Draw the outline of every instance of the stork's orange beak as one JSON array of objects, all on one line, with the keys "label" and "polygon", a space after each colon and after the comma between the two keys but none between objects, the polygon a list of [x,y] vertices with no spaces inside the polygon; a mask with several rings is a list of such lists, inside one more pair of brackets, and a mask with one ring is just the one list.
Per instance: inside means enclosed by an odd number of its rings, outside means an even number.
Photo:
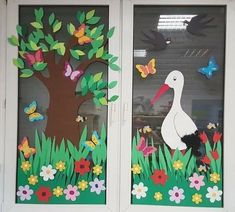
[{"label": "stork's orange beak", "polygon": [[153,105],[166,91],[169,90],[170,87],[166,84],[163,84],[158,91],[158,93],[157,91],[154,97],[153,97],[151,101],[151,105]]}]

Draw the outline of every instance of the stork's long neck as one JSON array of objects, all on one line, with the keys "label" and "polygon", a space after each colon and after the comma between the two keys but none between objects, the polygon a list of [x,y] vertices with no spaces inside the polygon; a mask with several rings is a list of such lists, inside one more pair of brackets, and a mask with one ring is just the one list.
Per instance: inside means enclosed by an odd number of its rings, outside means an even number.
[{"label": "stork's long neck", "polygon": [[180,87],[174,88],[174,97],[172,107],[172,109],[179,110],[183,109],[182,108],[181,105],[181,99],[183,87],[184,86]]}]

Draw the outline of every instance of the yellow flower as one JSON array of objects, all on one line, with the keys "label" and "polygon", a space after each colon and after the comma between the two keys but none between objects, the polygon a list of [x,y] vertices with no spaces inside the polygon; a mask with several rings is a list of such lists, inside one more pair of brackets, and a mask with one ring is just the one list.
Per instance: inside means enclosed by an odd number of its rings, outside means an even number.
[{"label": "yellow flower", "polygon": [[141,168],[139,164],[133,164],[133,168],[132,166],[131,171],[133,171],[133,174],[140,174],[142,169],[142,166]]},{"label": "yellow flower", "polygon": [[158,201],[162,200],[163,196],[161,192],[155,192],[154,199],[155,197],[156,201]]},{"label": "yellow flower", "polygon": [[214,173],[210,174],[210,181],[214,182],[215,183],[216,183],[220,181],[220,174],[216,173],[215,171]]},{"label": "yellow flower", "polygon": [[61,161],[60,161],[56,163],[56,169],[60,171],[66,170],[65,169],[65,162]]},{"label": "yellow flower", "polygon": [[179,160],[175,161],[174,160],[173,166],[175,170],[179,170],[180,168],[180,171],[183,167],[183,163]]},{"label": "yellow flower", "polygon": [[62,188],[59,186],[57,186],[57,187],[53,189],[53,194],[57,197],[58,197],[62,195],[63,195],[63,188]]},{"label": "yellow flower", "polygon": [[93,167],[93,173],[97,175],[100,175],[102,172],[102,166],[97,165]]},{"label": "yellow flower", "polygon": [[30,177],[28,179],[29,184],[34,185],[37,183],[38,183],[38,176],[30,175]]},{"label": "yellow flower", "polygon": [[198,204],[202,202],[202,195],[197,193],[194,193],[196,194],[192,195],[192,202],[195,202],[193,203]]},{"label": "yellow flower", "polygon": [[78,188],[83,191],[87,188],[88,188],[88,182],[84,180],[80,181],[78,183]]},{"label": "yellow flower", "polygon": [[32,165],[28,162],[30,161],[24,161],[21,163],[21,167],[23,171],[27,171],[30,170],[31,166]]}]

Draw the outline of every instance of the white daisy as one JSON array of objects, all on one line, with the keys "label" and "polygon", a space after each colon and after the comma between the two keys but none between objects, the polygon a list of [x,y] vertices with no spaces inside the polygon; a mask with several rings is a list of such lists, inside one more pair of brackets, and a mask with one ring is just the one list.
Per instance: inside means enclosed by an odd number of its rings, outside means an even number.
[{"label": "white daisy", "polygon": [[139,185],[135,184],[133,186],[132,195],[136,195],[137,200],[138,199],[141,199],[142,197],[145,198],[146,196],[146,192],[148,191],[148,187],[144,186],[145,185],[141,182],[140,181]]},{"label": "white daisy", "polygon": [[221,196],[223,192],[220,190],[219,191],[217,186],[213,186],[213,188],[209,187],[207,188],[208,194],[207,192],[206,197],[210,199],[210,202],[213,203],[216,201],[220,201],[221,200]]},{"label": "white daisy", "polygon": [[43,179],[44,181],[48,181],[49,179],[52,180],[54,179],[54,176],[57,171],[54,169],[51,168],[53,167],[49,164],[46,168],[46,166],[42,166],[41,170],[43,171],[40,172],[40,176],[44,178]]}]

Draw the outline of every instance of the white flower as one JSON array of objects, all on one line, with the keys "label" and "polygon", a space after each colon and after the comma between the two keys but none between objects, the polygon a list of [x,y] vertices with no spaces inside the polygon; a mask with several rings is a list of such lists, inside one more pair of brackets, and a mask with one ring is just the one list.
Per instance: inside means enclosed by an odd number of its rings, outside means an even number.
[{"label": "white flower", "polygon": [[213,186],[213,188],[209,187],[207,188],[208,194],[207,192],[206,197],[210,199],[210,202],[213,203],[216,201],[220,201],[221,200],[221,196],[223,192],[220,190],[219,191],[217,186]]},{"label": "white flower", "polygon": [[41,169],[42,171],[40,172],[40,176],[44,178],[43,179],[44,181],[48,181],[49,179],[52,180],[54,179],[54,176],[57,171],[54,169],[53,170],[51,165],[46,166],[48,167],[44,166],[43,165]]},{"label": "white flower", "polygon": [[146,192],[148,191],[148,187],[144,186],[145,185],[141,182],[140,181],[139,185],[135,184],[134,183],[132,193],[134,196],[135,194],[137,199],[141,199],[141,197],[145,198],[146,196]]}]

